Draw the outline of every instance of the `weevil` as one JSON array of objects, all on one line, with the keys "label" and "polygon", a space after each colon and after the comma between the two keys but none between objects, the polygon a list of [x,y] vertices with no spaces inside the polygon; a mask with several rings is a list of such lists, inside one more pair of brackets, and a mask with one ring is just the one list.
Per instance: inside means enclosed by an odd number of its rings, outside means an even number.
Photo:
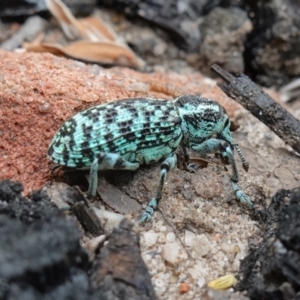
[{"label": "weevil", "polygon": [[95,106],[78,113],[64,123],[55,135],[48,149],[48,157],[57,164],[80,169],[90,169],[90,182],[87,194],[87,198],[95,197],[98,180],[98,170],[136,170],[141,164],[150,164],[161,161],[159,183],[155,197],[151,199],[141,217],[141,221],[149,221],[153,215],[162,196],[163,189],[168,172],[176,166],[177,160],[176,150],[181,145],[187,164],[189,159],[186,148],[202,154],[220,153],[222,159],[231,165],[232,170],[231,183],[237,199],[251,207],[252,203],[250,198],[238,185],[238,173],[234,156],[234,149],[236,149],[241,159],[244,168],[247,172],[249,166],[238,145],[234,143],[230,131],[230,121],[225,109],[218,102],[195,95],[181,95],[173,101],[163,99],[143,98],[129,98]]}]

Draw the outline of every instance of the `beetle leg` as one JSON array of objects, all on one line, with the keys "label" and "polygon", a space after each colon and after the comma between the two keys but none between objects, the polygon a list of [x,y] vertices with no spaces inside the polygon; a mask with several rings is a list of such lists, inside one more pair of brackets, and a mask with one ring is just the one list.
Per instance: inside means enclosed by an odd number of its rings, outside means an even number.
[{"label": "beetle leg", "polygon": [[132,163],[128,161],[123,158],[118,154],[110,153],[103,153],[101,152],[98,157],[93,162],[90,169],[90,182],[86,198],[91,198],[95,196],[96,194],[97,187],[98,183],[98,170],[136,170],[141,165],[137,162]]},{"label": "beetle leg", "polygon": [[183,150],[184,160],[187,165],[188,165],[190,157],[189,158],[189,154],[188,154],[185,146],[181,146],[182,152]]},{"label": "beetle leg", "polygon": [[172,155],[165,159],[162,163],[160,167],[161,168],[160,175],[160,179],[159,184],[155,198],[152,198],[142,215],[140,221],[143,222],[149,221],[152,217],[154,213],[154,212],[157,207],[162,196],[162,194],[165,182],[169,171],[173,169],[176,165],[177,161],[177,155],[173,153]]},{"label": "beetle leg", "polygon": [[199,167],[200,166],[194,163],[190,162],[190,159],[189,154],[188,154],[185,146],[181,146],[182,151],[184,156],[183,168],[191,173],[195,173],[195,172]]},{"label": "beetle leg", "polygon": [[192,149],[193,151],[205,154],[220,152],[223,159],[229,162],[232,168],[232,178],[231,176],[232,186],[234,191],[237,199],[242,203],[247,205],[252,208],[253,205],[249,196],[239,187],[237,183],[239,179],[235,159],[234,160],[233,147],[229,143],[225,141],[220,139],[213,138],[208,140],[207,140],[202,143],[198,145],[192,145]]}]

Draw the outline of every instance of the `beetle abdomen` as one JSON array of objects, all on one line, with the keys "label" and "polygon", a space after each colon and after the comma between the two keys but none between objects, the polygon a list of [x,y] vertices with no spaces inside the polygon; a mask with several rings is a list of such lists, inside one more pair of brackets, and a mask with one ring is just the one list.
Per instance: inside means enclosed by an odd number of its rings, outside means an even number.
[{"label": "beetle abdomen", "polygon": [[181,118],[179,117],[177,109],[172,102],[165,100],[158,100],[150,98],[137,98],[133,99],[126,99],[92,107],[84,111],[77,114],[63,124],[54,137],[49,147],[48,154],[49,158],[60,165],[65,165],[70,167],[81,168],[89,167],[93,161],[98,156],[100,152],[120,154],[123,157],[132,162],[138,159],[140,163],[151,163],[160,159],[175,151],[179,144],[182,137],[181,126]]}]

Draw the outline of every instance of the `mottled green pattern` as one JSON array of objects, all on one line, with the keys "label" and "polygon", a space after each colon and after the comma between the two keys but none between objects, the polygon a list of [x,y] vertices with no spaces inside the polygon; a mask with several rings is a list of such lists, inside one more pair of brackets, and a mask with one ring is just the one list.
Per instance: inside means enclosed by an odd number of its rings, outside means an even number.
[{"label": "mottled green pattern", "polygon": [[174,100],[179,109],[179,114],[183,121],[181,126],[184,134],[184,145],[189,148],[194,144],[199,144],[212,137],[217,136],[222,136],[227,142],[232,143],[232,139],[229,130],[230,121],[224,108],[215,101],[197,96],[191,95],[183,95]]},{"label": "mottled green pattern", "polygon": [[181,118],[179,118],[177,108],[171,101],[142,98],[129,99],[96,106],[79,113],[64,123],[55,136],[49,147],[48,155],[50,159],[59,164],[79,168],[89,168],[96,157],[101,153],[114,153],[119,154],[129,162],[138,162],[142,164],[149,164],[160,160],[176,150],[182,138],[181,126]]}]

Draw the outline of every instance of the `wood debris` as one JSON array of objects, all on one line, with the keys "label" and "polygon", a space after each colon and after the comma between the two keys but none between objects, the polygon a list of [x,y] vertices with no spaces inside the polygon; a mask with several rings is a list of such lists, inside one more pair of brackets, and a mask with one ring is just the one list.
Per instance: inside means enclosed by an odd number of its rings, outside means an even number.
[{"label": "wood debris", "polygon": [[92,17],[81,19],[76,19],[72,14],[68,7],[64,5],[62,1],[58,0],[47,0],[46,3],[48,8],[59,23],[66,37],[74,42],[63,45],[52,43],[46,43],[41,41],[41,36],[31,43],[24,43],[23,46],[27,51],[38,52],[49,52],[56,55],[69,57],[87,62],[112,65],[121,65],[139,69],[144,68],[145,62],[140,58],[124,43],[117,37],[116,33],[99,19]]}]

